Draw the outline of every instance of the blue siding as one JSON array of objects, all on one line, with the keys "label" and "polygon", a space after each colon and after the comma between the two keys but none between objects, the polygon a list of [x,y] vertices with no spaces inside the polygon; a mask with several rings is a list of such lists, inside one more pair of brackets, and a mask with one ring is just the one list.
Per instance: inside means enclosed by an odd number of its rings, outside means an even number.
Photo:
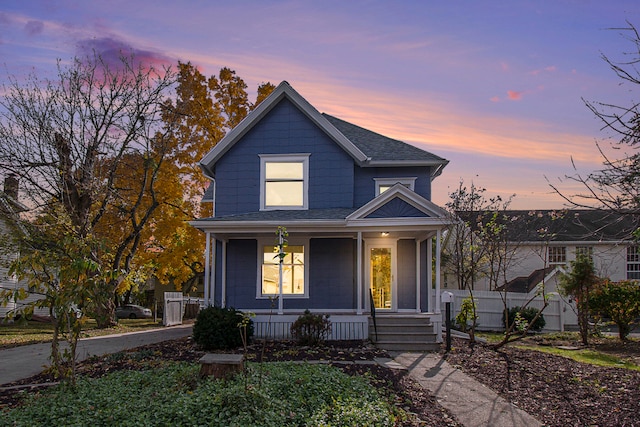
[{"label": "blue siding", "polygon": [[354,190],[355,194],[354,201],[354,207],[359,208],[375,197],[375,183],[374,178],[391,178],[416,177],[414,192],[431,201],[430,167],[404,167],[382,168],[365,168],[355,167],[354,182]]},{"label": "blue siding", "polygon": [[416,265],[415,261],[416,251],[416,245],[415,240],[403,239],[397,241],[397,271],[398,282],[397,284],[398,298],[397,309],[416,309]]},{"label": "blue siding", "polygon": [[429,216],[417,209],[406,202],[398,198],[394,198],[367,216],[366,218],[379,218],[422,217],[426,217]]},{"label": "blue siding", "polygon": [[216,217],[258,211],[260,191],[260,154],[286,154],[311,153],[309,160],[309,208],[351,208],[353,203],[353,163],[352,158],[288,100],[284,99],[277,105],[220,159],[215,166],[216,184]]},{"label": "blue siding", "polygon": [[[328,239],[310,239],[308,269],[309,267],[309,298],[285,298],[283,302],[284,309],[355,309],[356,304],[355,271],[355,241],[350,238],[330,238]],[[243,309],[255,310],[271,308],[271,300],[256,297],[258,278],[258,252],[257,241],[252,239],[231,239],[227,244],[227,306]],[[216,302],[221,297],[221,286],[216,286]]]},{"label": "blue siding", "polygon": [[420,273],[421,271],[420,282],[421,292],[420,296],[421,312],[428,312],[430,308],[428,306],[428,293],[432,292],[428,287],[428,277],[427,252],[427,245],[432,243],[431,238],[421,242],[420,247]]}]

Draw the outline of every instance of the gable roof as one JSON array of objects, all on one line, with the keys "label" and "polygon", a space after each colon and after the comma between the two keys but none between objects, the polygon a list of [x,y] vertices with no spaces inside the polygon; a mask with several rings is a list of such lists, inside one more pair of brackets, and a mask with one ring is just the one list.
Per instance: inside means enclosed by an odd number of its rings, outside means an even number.
[{"label": "gable roof", "polygon": [[200,162],[200,166],[206,176],[213,178],[213,167],[218,160],[282,100],[287,99],[293,104],[342,148],[361,166],[381,167],[390,166],[433,166],[432,179],[438,176],[448,161],[404,142],[392,139],[328,115],[320,113],[284,80],[269,96],[252,111],[213,148]]},{"label": "gable roof", "polygon": [[535,270],[527,277],[523,276],[515,278],[497,289],[499,291],[503,291],[521,293],[528,293],[535,289],[543,280],[548,281],[554,274],[563,272],[564,270],[557,266],[550,266],[550,267]]},{"label": "gable roof", "polygon": [[[575,243],[598,242],[618,242],[632,239],[632,233],[640,226],[640,216],[633,214],[626,214],[593,209],[591,210],[584,209],[574,210],[567,209],[563,210],[508,210],[500,213],[502,217],[501,222],[507,225],[508,240],[514,242],[542,242],[548,240],[554,242]],[[488,220],[493,212],[465,211],[457,213],[460,218],[469,224],[472,229],[477,230],[480,223]]]}]

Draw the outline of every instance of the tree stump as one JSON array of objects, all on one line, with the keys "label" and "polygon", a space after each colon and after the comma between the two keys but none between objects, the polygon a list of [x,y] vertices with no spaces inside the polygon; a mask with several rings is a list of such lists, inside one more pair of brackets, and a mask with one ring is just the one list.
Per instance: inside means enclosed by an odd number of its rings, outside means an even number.
[{"label": "tree stump", "polygon": [[242,371],[244,355],[240,354],[217,354],[207,353],[198,361],[201,365],[200,372],[200,377],[213,376],[216,378],[222,378],[227,379],[232,377],[237,373]]}]

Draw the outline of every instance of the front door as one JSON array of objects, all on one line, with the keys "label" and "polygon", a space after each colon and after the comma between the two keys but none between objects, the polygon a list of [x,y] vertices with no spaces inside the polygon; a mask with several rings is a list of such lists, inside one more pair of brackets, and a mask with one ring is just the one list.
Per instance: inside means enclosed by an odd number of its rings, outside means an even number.
[{"label": "front door", "polygon": [[394,272],[395,266],[395,249],[393,245],[387,244],[373,244],[368,247],[368,266],[369,280],[373,303],[376,310],[395,310],[396,306],[395,301],[395,276]]}]

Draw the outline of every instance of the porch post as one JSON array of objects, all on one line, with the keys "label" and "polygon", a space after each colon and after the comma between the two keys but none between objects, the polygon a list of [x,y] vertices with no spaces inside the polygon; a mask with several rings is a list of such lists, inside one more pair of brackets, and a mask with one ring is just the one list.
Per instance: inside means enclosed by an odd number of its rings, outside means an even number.
[{"label": "porch post", "polygon": [[434,300],[432,288],[433,288],[433,237],[429,237],[426,241],[427,257],[427,297],[428,311],[433,313]]},{"label": "porch post", "polygon": [[214,235],[212,240],[210,244],[211,248],[210,276],[209,279],[209,300],[208,304],[211,306],[215,305],[215,291],[216,269],[216,260],[217,244],[217,240]]},{"label": "porch post", "polygon": [[419,313],[421,312],[421,294],[420,290],[421,274],[421,270],[420,268],[421,264],[420,249],[421,243],[419,239],[416,239],[416,255],[415,259],[416,265],[416,312]]},{"label": "porch post", "polygon": [[227,239],[222,240],[222,258],[221,265],[222,271],[221,269],[222,274],[221,295],[221,306],[226,309],[226,292],[227,288],[226,277],[226,259]]},{"label": "porch post", "polygon": [[435,308],[435,313],[440,315],[441,311],[440,304],[441,300],[440,291],[440,273],[441,251],[441,229],[438,228],[436,238],[436,260],[435,264],[436,272],[436,277]]},{"label": "porch post", "polygon": [[360,315],[363,313],[363,298],[364,284],[362,278],[362,232],[359,231],[357,234],[357,262],[356,269],[357,267],[356,275],[357,297],[357,314]]},{"label": "porch post", "polygon": [[204,302],[205,306],[210,306],[210,297],[209,293],[210,279],[209,273],[210,275],[210,232],[206,232],[205,249],[205,262],[204,267],[205,265],[204,278]]}]

